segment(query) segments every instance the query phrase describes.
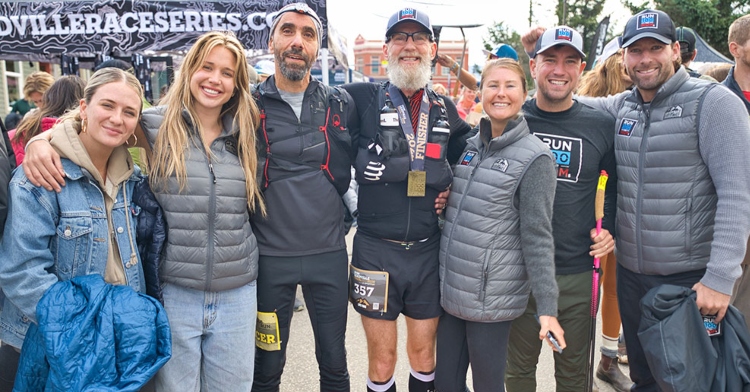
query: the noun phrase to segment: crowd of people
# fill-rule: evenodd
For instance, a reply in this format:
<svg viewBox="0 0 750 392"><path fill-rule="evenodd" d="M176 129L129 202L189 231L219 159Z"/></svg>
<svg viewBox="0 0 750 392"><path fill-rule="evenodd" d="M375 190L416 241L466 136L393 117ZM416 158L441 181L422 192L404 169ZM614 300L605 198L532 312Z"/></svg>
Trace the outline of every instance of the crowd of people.
<svg viewBox="0 0 750 392"><path fill-rule="evenodd" d="M649 9L630 17L622 34L607 45L589 73L581 33L568 26L532 29L521 37L536 89L531 93L516 51L502 42L489 52L479 81L448 56L438 54L429 15L411 7L398 10L388 20L382 52L388 60L388 82L326 86L310 76L324 34L319 16L303 2L283 6L272 22L269 40L275 68L261 79L247 62L242 44L230 31L201 34L186 54L176 80L156 107L145 108L141 86L127 66L103 65L86 81L70 75L49 82L33 109L0 142L0 391L103 388L139 391L280 391L298 286L302 291L312 326L321 392L351 390L345 345L349 303L360 316L366 339L368 392L396 392L397 319L404 315L410 392L465 392L470 367L474 391L536 391L536 367L544 341L553 351L557 391L596 391L595 377L618 391L698 390L696 384L730 392L750 387L750 332L742 315L750 315L750 277L747 253L750 217L750 148L750 15L737 19L728 30L728 43L735 62L724 77L710 79L687 67L696 55L694 30L676 27L667 13ZM433 59L452 71L463 86L455 101L441 85L430 86ZM601 361L593 364L600 274L603 279ZM347 256L345 215L358 220L350 261ZM99 340L71 340L69 333L93 328ZM675 295L686 304L677 311L664 311ZM697 342L699 355L677 342ZM718 357L713 346L734 344ZM667 337L670 345L646 344ZM135 163L132 148L144 154ZM625 375L617 362L630 364Z"/></svg>

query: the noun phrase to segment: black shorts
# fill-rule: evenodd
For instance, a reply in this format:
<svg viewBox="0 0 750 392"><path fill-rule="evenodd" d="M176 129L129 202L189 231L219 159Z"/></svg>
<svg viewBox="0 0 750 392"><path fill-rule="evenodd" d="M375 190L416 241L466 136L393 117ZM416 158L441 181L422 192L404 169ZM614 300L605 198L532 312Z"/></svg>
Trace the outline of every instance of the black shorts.
<svg viewBox="0 0 750 392"><path fill-rule="evenodd" d="M389 272L388 301L387 312L374 312L363 310L355 305L354 308L357 312L370 318L388 320L396 320L400 313L414 319L428 319L441 316L443 311L440 305L439 280L439 253L440 233L436 234L427 240L413 242L410 246L372 237L356 232L353 243L352 265L363 270L380 271L385 271Z"/></svg>

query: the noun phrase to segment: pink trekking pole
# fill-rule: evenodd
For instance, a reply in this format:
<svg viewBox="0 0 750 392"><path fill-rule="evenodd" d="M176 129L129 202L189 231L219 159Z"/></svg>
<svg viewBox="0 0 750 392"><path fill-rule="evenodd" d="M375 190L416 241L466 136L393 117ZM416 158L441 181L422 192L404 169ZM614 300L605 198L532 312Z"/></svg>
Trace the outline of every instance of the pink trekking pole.
<svg viewBox="0 0 750 392"><path fill-rule="evenodd" d="M593 391L593 376L595 349L596 318L598 311L598 304L600 268L600 257L595 257L593 262L591 300L590 306L591 322L590 330L589 361L587 372L587 392ZM608 175L606 171L602 170L598 181L595 202L596 235L600 234L602 227L602 220L604 216L604 204L606 184L608 179Z"/></svg>

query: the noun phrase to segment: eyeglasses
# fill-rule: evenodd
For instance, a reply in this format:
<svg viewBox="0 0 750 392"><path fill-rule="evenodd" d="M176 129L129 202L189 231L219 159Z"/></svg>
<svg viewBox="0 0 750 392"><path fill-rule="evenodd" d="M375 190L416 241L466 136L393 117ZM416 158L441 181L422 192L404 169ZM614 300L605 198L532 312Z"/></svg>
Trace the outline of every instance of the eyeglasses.
<svg viewBox="0 0 750 392"><path fill-rule="evenodd" d="M403 45L407 43L410 36L415 44L423 44L428 42L432 40L432 36L430 32L421 31L419 32L410 33L400 32L392 33L388 39L387 42L393 41L394 44L399 45Z"/></svg>

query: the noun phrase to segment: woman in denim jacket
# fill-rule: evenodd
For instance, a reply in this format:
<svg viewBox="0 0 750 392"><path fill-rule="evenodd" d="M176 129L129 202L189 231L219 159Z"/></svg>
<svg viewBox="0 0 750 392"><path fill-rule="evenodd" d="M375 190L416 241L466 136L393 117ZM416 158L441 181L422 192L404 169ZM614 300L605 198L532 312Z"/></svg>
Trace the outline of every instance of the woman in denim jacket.
<svg viewBox="0 0 750 392"><path fill-rule="evenodd" d="M79 108L65 115L50 132L49 142L60 156L68 181L59 193L35 186L29 181L22 170L16 170L10 183L10 208L0 248L0 284L6 296L0 321L0 336L5 354L12 348L19 353L30 322L36 322L36 307L46 290L57 282L83 275L100 274L110 284L128 285L137 291L145 291L143 272L135 241L137 208L132 203L131 196L135 184L142 180L139 169L133 165L125 143L131 139L140 116L142 89L139 82L133 75L118 69L108 68L97 72L90 78Z"/></svg>

